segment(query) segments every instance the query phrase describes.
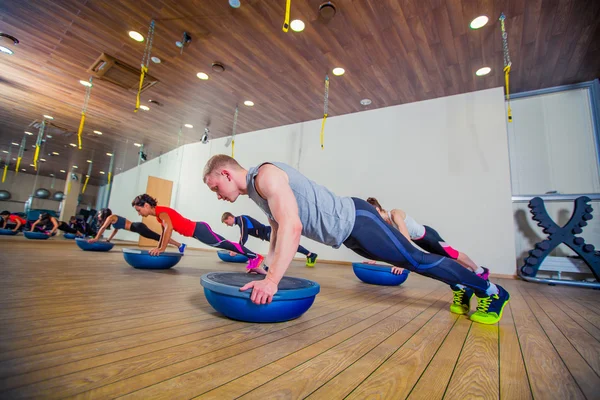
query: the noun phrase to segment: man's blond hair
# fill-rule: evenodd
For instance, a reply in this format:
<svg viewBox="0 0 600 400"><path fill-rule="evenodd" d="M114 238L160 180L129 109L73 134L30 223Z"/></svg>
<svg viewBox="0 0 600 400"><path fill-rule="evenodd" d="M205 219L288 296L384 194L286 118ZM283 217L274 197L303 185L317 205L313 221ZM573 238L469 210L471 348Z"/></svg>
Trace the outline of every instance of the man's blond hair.
<svg viewBox="0 0 600 400"><path fill-rule="evenodd" d="M227 155L222 154L218 154L210 158L206 164L203 173L203 180L206 184L207 177L214 172L220 170L224 168L230 168L236 170L242 169L241 165L233 158Z"/></svg>

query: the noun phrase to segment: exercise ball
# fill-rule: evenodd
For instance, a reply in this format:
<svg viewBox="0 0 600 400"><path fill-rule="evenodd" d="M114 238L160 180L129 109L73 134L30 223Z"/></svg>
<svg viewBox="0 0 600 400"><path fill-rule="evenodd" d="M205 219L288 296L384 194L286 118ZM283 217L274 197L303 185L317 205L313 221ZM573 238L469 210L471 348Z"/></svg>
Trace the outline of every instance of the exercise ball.
<svg viewBox="0 0 600 400"><path fill-rule="evenodd" d="M360 263L353 263L353 270L356 276L362 281L369 284L389 286L396 286L405 282L408 276L410 271L405 268L402 273L397 275L391 272L391 267L382 265L375 265Z"/></svg>
<svg viewBox="0 0 600 400"><path fill-rule="evenodd" d="M47 189L43 188L40 188L35 191L34 197L42 199L47 199L50 197L50 193Z"/></svg>
<svg viewBox="0 0 600 400"><path fill-rule="evenodd" d="M60 191L54 192L53 199L57 201L62 201L64 198L64 193Z"/></svg>
<svg viewBox="0 0 600 400"><path fill-rule="evenodd" d="M0 201L5 201L10 199L11 197L11 193L5 190L0 190Z"/></svg>

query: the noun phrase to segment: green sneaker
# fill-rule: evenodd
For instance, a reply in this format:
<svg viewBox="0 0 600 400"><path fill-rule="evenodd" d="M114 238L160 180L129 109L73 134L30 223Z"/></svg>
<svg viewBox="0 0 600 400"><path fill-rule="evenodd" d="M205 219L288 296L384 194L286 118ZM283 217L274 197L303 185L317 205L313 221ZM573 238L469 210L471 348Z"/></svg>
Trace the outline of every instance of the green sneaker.
<svg viewBox="0 0 600 400"><path fill-rule="evenodd" d="M496 324L502 317L503 309L509 301L510 297L509 293L499 285L495 285L499 288L499 293L488 297L478 298L478 302L477 311L469 317L472 321L484 324Z"/></svg>
<svg viewBox="0 0 600 400"><path fill-rule="evenodd" d="M307 256L306 266L309 267L314 267L316 263L316 260L318 256L316 253L311 253L311 255L309 256Z"/></svg>
<svg viewBox="0 0 600 400"><path fill-rule="evenodd" d="M473 290L467 288L461 289L453 290L453 294L454 298L453 303L450 307L450 311L455 314L464 315L469 313L470 307L470 301L473 295Z"/></svg>

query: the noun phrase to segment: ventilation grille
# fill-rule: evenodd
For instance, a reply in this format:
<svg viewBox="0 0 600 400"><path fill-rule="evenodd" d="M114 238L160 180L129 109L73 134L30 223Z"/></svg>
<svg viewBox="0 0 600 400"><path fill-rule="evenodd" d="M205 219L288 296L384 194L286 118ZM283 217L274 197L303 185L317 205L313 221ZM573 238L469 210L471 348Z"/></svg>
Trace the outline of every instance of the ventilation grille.
<svg viewBox="0 0 600 400"><path fill-rule="evenodd" d="M139 87L140 73L140 69L125 63L109 55L102 53L99 57L88 70L95 78L107 81L117 85L128 90L137 92ZM146 74L142 88L142 92L155 85L160 82L150 75Z"/></svg>

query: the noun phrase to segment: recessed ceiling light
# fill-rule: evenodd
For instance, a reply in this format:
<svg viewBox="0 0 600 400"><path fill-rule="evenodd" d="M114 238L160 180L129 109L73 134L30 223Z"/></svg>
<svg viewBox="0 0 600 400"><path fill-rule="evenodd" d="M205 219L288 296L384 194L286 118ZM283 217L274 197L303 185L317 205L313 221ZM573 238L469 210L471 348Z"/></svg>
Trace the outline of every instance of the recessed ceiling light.
<svg viewBox="0 0 600 400"><path fill-rule="evenodd" d="M18 160L16 158L12 158L13 162L14 161Z"/></svg>
<svg viewBox="0 0 600 400"><path fill-rule="evenodd" d="M305 28L305 24L303 21L299 20L292 20L290 24L291 29L296 32L300 32L304 30Z"/></svg>
<svg viewBox="0 0 600 400"><path fill-rule="evenodd" d="M66 171L61 169L60 171L61 173L65 173Z"/></svg>
<svg viewBox="0 0 600 400"><path fill-rule="evenodd" d="M476 75L479 76L483 76L489 74L491 72L491 68L487 67L482 67L484 68L481 68L476 71Z"/></svg>
<svg viewBox="0 0 600 400"><path fill-rule="evenodd" d="M49 115L44 115L43 114L44 118L51 120L52 120L55 118Z"/></svg>
<svg viewBox="0 0 600 400"><path fill-rule="evenodd" d="M75 169L78 169L78 166L75 165L71 168Z"/></svg>
<svg viewBox="0 0 600 400"><path fill-rule="evenodd" d="M229 5L233 8L239 8L241 4L240 5L240 0L229 0Z"/></svg>
<svg viewBox="0 0 600 400"><path fill-rule="evenodd" d="M251 107L254 106L254 102L250 101L251 100L246 100L245 102L244 100L244 105L249 106L247 107Z"/></svg>
<svg viewBox="0 0 600 400"><path fill-rule="evenodd" d="M471 21L471 22L469 26L472 29L478 29L486 25L489 20L490 19L486 16L480 16Z"/></svg>
<svg viewBox="0 0 600 400"><path fill-rule="evenodd" d="M89 178L91 176L87 174L86 173L86 178Z"/></svg>
<svg viewBox="0 0 600 400"><path fill-rule="evenodd" d="M5 150L1 151L6 154L10 153L9 152Z"/></svg>
<svg viewBox="0 0 600 400"><path fill-rule="evenodd" d="M107 156L113 156L113 154L111 153L106 153Z"/></svg>
<svg viewBox="0 0 600 400"><path fill-rule="evenodd" d="M19 143L13 142L10 144L17 146L19 146Z"/></svg>
<svg viewBox="0 0 600 400"><path fill-rule="evenodd" d="M52 152L52 155L59 155L59 153L57 152Z"/></svg>
<svg viewBox="0 0 600 400"><path fill-rule="evenodd" d="M340 76L344 74L345 72L344 68L338 67L337 67L333 69L332 72L335 76Z"/></svg>
<svg viewBox="0 0 600 400"><path fill-rule="evenodd" d="M150 109L148 106L142 105L141 104L140 109L141 109L145 111L149 111Z"/></svg>
<svg viewBox="0 0 600 400"><path fill-rule="evenodd" d="M193 125L189 124L188 124L183 125L187 128L193 128Z"/></svg>
<svg viewBox="0 0 600 400"><path fill-rule="evenodd" d="M34 164L30 164L31 167L35 167L35 165Z"/></svg>
<svg viewBox="0 0 600 400"><path fill-rule="evenodd" d="M138 32L134 31L129 31L129 37L138 42L143 42L144 40L144 36Z"/></svg>
<svg viewBox="0 0 600 400"><path fill-rule="evenodd" d="M26 172L26 169L24 168L22 168L21 171Z"/></svg>
<svg viewBox="0 0 600 400"><path fill-rule="evenodd" d="M197 72L197 77L202 80L208 80L209 78L209 77L206 73L200 72L198 74Z"/></svg>
<svg viewBox="0 0 600 400"><path fill-rule="evenodd" d="M2 46L0 46L0 52L10 55L12 55L15 53L12 50L6 47Z"/></svg>
<svg viewBox="0 0 600 400"><path fill-rule="evenodd" d="M31 132L25 131L25 134L30 135L35 135Z"/></svg>
<svg viewBox="0 0 600 400"><path fill-rule="evenodd" d="M159 57L153 56L151 57L151 61L157 64L161 63L161 59Z"/></svg>
<svg viewBox="0 0 600 400"><path fill-rule="evenodd" d="M80 79L79 83L86 87L92 87L93 85L89 81L81 80Z"/></svg>
<svg viewBox="0 0 600 400"><path fill-rule="evenodd" d="M77 144L73 143L70 143L70 146L75 147L77 147Z"/></svg>
<svg viewBox="0 0 600 400"><path fill-rule="evenodd" d="M37 145L32 145L32 148L35 148L36 146Z"/></svg>
<svg viewBox="0 0 600 400"><path fill-rule="evenodd" d="M360 99L360 104L364 106L367 106L371 104L373 102L370 99L366 98L361 100Z"/></svg>
<svg viewBox="0 0 600 400"><path fill-rule="evenodd" d="M99 171L100 174L105 174L105 172L103 171Z"/></svg>
<svg viewBox="0 0 600 400"><path fill-rule="evenodd" d="M134 146L139 147L143 146L141 145L143 144L135 143L134 142Z"/></svg>
<svg viewBox="0 0 600 400"><path fill-rule="evenodd" d="M97 130L94 130L93 132L98 135L102 135L102 132Z"/></svg>
<svg viewBox="0 0 600 400"><path fill-rule="evenodd" d="M87 163L92 163L92 160L87 160Z"/></svg>
<svg viewBox="0 0 600 400"><path fill-rule="evenodd" d="M42 158L41 157L40 161L45 162L46 162L46 159Z"/></svg>
<svg viewBox="0 0 600 400"><path fill-rule="evenodd" d="M55 175L51 173L52 174L48 174L52 177L56 176Z"/></svg>
<svg viewBox="0 0 600 400"><path fill-rule="evenodd" d="M48 135L47 133L46 138L52 138L52 135Z"/></svg>

